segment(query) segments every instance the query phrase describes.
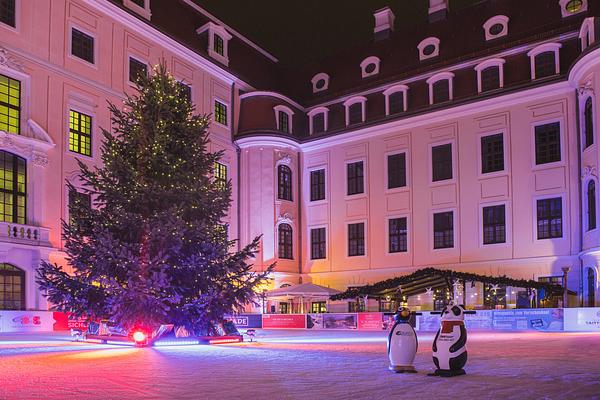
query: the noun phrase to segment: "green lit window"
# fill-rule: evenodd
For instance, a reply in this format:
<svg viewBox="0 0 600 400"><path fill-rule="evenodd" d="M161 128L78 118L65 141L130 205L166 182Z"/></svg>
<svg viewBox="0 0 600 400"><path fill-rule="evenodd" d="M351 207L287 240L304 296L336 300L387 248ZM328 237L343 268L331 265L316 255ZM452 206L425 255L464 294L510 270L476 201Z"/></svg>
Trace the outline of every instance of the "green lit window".
<svg viewBox="0 0 600 400"><path fill-rule="evenodd" d="M85 114L70 109L70 114L69 123L70 127L69 140L69 149L70 151L88 156L92 156L91 145L92 118Z"/></svg>
<svg viewBox="0 0 600 400"><path fill-rule="evenodd" d="M228 175L227 166L224 164L217 162L215 162L214 169L214 177L216 182L219 187L224 188L225 188L226 184L228 180Z"/></svg>
<svg viewBox="0 0 600 400"><path fill-rule="evenodd" d="M216 122L227 126L228 122L227 113L227 106L219 101L215 99L214 117Z"/></svg>
<svg viewBox="0 0 600 400"><path fill-rule="evenodd" d="M0 310L25 310L25 272L22 270L10 264L4 263L0 263Z"/></svg>
<svg viewBox="0 0 600 400"><path fill-rule="evenodd" d="M25 159L4 151L0 151L0 221L24 224L26 223L26 183L27 179L26 172L26 163Z"/></svg>
<svg viewBox="0 0 600 400"><path fill-rule="evenodd" d="M21 89L19 81L0 74L0 131L16 134L20 134L20 95Z"/></svg>
<svg viewBox="0 0 600 400"><path fill-rule="evenodd" d="M575 13L579 11L582 7L583 5L583 1L581 0L570 0L566 5L566 10L570 13Z"/></svg>

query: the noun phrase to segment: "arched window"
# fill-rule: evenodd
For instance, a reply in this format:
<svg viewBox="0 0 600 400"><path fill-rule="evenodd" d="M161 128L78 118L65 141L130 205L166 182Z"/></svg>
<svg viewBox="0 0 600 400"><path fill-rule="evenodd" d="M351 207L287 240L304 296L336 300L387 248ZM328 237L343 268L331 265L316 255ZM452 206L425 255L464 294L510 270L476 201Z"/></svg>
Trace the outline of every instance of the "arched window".
<svg viewBox="0 0 600 400"><path fill-rule="evenodd" d="M0 263L0 310L21 310L25 309L25 275L24 271L10 264L4 263Z"/></svg>
<svg viewBox="0 0 600 400"><path fill-rule="evenodd" d="M596 288L595 286L596 280L594 271L592 268L588 268L587 275L587 281L588 303L588 307L594 307L595 305L595 292Z"/></svg>
<svg viewBox="0 0 600 400"><path fill-rule="evenodd" d="M594 142L593 104L591 97L587 98L584 108L584 118L585 140L585 148L591 146Z"/></svg>
<svg viewBox="0 0 600 400"><path fill-rule="evenodd" d="M278 230L279 243L278 247L279 251L278 254L279 258L284 259L293 259L293 233L292 228L288 223L283 223L279 225Z"/></svg>
<svg viewBox="0 0 600 400"><path fill-rule="evenodd" d="M292 174L291 170L288 166L284 165L279 165L278 170L278 199L292 201Z"/></svg>
<svg viewBox="0 0 600 400"><path fill-rule="evenodd" d="M595 184L595 180L589 180L587 188L587 203L588 225L588 231L596 228L596 203Z"/></svg>
<svg viewBox="0 0 600 400"><path fill-rule="evenodd" d="M0 150L0 221L24 224L26 223L26 199L27 195L26 190L27 183L26 174L26 160L11 153Z"/></svg>

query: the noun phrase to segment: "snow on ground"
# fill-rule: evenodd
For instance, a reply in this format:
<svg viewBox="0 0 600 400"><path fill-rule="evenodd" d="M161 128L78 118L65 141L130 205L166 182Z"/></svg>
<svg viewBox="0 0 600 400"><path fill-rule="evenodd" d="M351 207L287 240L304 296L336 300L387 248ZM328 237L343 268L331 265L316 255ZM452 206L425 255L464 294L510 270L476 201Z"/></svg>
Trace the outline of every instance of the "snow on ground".
<svg viewBox="0 0 600 400"><path fill-rule="evenodd" d="M430 377L426 374L432 371L431 350L432 334L419 334L420 345L416 360L417 374L394 374L388 371L384 332L318 331L271 331L258 332L257 342L214 346L185 346L138 349L130 347L71 342L65 334L0 334L0 399L64 399L68 398L101 399L331 399L414 399L447 398L482 399L600 399L600 335L580 333L508 332L474 332L469 334L467 375L453 378Z"/></svg>

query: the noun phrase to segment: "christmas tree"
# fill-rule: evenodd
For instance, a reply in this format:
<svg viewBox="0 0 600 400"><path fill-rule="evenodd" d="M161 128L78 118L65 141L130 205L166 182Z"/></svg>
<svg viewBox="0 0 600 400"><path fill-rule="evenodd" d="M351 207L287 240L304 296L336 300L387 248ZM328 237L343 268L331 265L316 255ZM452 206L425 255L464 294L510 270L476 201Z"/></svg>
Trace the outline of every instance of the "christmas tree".
<svg viewBox="0 0 600 400"><path fill-rule="evenodd" d="M258 248L259 237L239 251L233 251L235 243L227 238L228 226L222 222L230 206L231 182L223 182L213 177L213 169L222 154L207 152L209 117L193 115L194 108L184 89L167 71L165 65L158 65L151 77L139 77L136 95L126 98L123 110L110 103L113 131L103 130L102 167L92 168L81 162L79 176L84 192L93 199L93 206L80 195L73 195L69 207L69 221L62 221L65 253L73 271L70 275L59 265L43 262L38 271L37 282L55 309L92 319L109 318L127 329L137 326L155 326L159 324L174 324L200 334L211 333L215 323L221 321L223 316L254 300L256 288L265 283L272 268L262 273L255 273L248 262ZM76 194L74 186L67 182L71 193Z"/></svg>

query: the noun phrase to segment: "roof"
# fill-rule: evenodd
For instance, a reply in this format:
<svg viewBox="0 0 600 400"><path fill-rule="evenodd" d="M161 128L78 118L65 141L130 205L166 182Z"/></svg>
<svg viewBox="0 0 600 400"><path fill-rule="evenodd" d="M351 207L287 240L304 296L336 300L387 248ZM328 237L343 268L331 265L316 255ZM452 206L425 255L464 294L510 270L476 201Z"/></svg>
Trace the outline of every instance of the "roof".
<svg viewBox="0 0 600 400"><path fill-rule="evenodd" d="M267 292L266 295L268 297L291 296L322 297L327 297L341 293L340 291L311 283L301 283L303 284L294 285L276 289Z"/></svg>
<svg viewBox="0 0 600 400"><path fill-rule="evenodd" d="M554 294L562 294L564 290L562 286L532 280L518 279L514 279L504 276L492 276L438 269L434 268L425 268L416 271L411 274L386 280L356 288L352 288L331 297L332 300L338 300L352 298L367 295L380 295L392 289L396 290L400 287L402 295L412 295L425 292L428 288L444 286L451 287L455 281L475 282L479 282L496 285L504 285L513 287L533 289L542 289Z"/></svg>

